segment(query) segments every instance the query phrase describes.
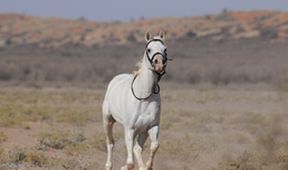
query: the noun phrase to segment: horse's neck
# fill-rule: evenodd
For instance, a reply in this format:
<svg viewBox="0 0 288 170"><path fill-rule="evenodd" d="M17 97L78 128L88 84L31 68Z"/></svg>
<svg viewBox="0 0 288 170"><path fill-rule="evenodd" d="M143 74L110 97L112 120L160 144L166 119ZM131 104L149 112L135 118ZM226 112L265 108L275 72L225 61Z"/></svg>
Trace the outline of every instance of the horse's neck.
<svg viewBox="0 0 288 170"><path fill-rule="evenodd" d="M137 77L135 81L135 87L134 85L135 90L134 90L137 95L139 95L139 97L145 97L149 95L153 92L153 89L157 81L155 73L153 73L153 71L148 68L146 64L145 59L144 59L141 64L141 70Z"/></svg>

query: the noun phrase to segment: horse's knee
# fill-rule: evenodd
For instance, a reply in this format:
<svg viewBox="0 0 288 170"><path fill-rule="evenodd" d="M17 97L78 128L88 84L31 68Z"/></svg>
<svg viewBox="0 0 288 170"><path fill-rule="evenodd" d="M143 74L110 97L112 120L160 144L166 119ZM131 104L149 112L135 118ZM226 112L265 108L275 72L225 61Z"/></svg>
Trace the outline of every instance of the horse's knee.
<svg viewBox="0 0 288 170"><path fill-rule="evenodd" d="M134 154L138 154L142 152L142 148L139 146L140 145L136 143L134 146L133 150Z"/></svg>
<svg viewBox="0 0 288 170"><path fill-rule="evenodd" d="M160 143L157 141L153 142L152 141L150 148L152 151L156 151L160 146Z"/></svg>

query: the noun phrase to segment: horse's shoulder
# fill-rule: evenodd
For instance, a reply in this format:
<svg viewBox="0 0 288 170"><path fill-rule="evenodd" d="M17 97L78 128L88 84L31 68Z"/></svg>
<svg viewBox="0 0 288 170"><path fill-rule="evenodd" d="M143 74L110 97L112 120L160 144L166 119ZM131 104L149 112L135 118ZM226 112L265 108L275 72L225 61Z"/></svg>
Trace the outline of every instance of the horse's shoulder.
<svg viewBox="0 0 288 170"><path fill-rule="evenodd" d="M122 73L124 74L120 74L116 76L112 79L110 83L117 82L126 81L130 79L132 79L133 75L132 77L132 74Z"/></svg>
<svg viewBox="0 0 288 170"><path fill-rule="evenodd" d="M124 80L128 79L132 77L132 74L125 73L121 73L123 74L120 74L116 76L112 79L112 81L115 80L115 81L118 80Z"/></svg>
<svg viewBox="0 0 288 170"><path fill-rule="evenodd" d="M115 85L120 83L121 84L122 82L126 82L133 78L132 74L122 73L124 74L120 74L114 77L110 82L108 88L109 90L109 87L114 86L115 86Z"/></svg>

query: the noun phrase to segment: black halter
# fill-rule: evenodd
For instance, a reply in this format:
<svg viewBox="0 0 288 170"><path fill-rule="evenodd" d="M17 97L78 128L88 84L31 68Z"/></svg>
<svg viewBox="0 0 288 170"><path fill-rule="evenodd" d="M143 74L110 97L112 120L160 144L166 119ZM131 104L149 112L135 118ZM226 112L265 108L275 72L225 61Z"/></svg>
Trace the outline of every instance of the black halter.
<svg viewBox="0 0 288 170"><path fill-rule="evenodd" d="M154 94L159 94L160 92L160 87L158 83L153 85L153 90L150 95L149 95L146 97L140 98L142 97L137 97L135 94L133 86L135 80L137 76L138 75L135 75L132 81L131 86L131 90L134 97L138 100L145 100L149 98Z"/></svg>
<svg viewBox="0 0 288 170"><path fill-rule="evenodd" d="M160 87L158 83L163 75L165 74L165 70L163 73L159 73L153 70L153 72L157 74L158 75L158 79L156 84L153 85L153 88L151 94L146 97L140 98L142 97L137 97L135 94L133 86L134 82L137 77L137 75L135 75L132 81L131 86L131 90L134 97L138 100L145 100L149 98L154 94L159 94L160 92ZM155 39L157 38L149 40L145 47L146 55L152 67L154 67L154 65L153 61L156 55L160 55L162 56L164 60L163 62L166 63L167 61L168 60L166 50L163 55L161 52L158 52L154 53L152 57L150 59L147 49L148 45L152 42L153 42L157 41L163 43L161 44L165 45L163 41L160 39Z"/></svg>
<svg viewBox="0 0 288 170"><path fill-rule="evenodd" d="M152 42L159 42L164 45L166 44L160 39L158 39L154 38L154 39L149 40L146 45L145 47L146 55L152 67L154 67L154 65L153 61L156 55L161 55L163 59L164 64L166 63L168 59L167 57L167 53L168 52L164 51L164 54L160 52L157 52L153 54L151 58L150 58L149 54L147 50L148 45ZM157 74L158 76L158 80L159 82L162 77L166 72L164 71L163 73L159 73L153 70L153 72Z"/></svg>
<svg viewBox="0 0 288 170"><path fill-rule="evenodd" d="M164 45L165 45L163 41L160 39L152 39L148 41L145 47L146 55L151 65L153 66L153 61L156 55L161 55L163 57L164 61L165 64L167 61L168 60L166 50L163 55L161 52L158 52L154 53L152 57L150 59L147 49L148 45L152 42L159 42Z"/></svg>

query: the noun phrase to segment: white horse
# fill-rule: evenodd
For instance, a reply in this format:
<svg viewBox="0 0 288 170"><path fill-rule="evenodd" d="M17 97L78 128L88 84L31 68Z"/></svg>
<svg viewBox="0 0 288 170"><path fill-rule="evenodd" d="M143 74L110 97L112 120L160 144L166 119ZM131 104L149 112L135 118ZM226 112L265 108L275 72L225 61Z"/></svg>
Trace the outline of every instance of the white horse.
<svg viewBox="0 0 288 170"><path fill-rule="evenodd" d="M133 74L120 74L113 78L109 84L108 87L103 104L103 123L105 131L107 135L107 149L108 153L107 155L106 170L112 170L112 152L114 143L112 131L113 125L116 121L120 123L124 126L125 134L125 141L128 154L126 165L125 164L120 170L129 170L134 169L134 154L138 163L140 170L151 170L155 154L159 147L159 126L161 106L160 95L160 88L158 83L162 75L164 74L167 63L167 48L164 42L165 38L164 32L160 32L159 35L152 38L149 32L147 32L145 38L147 42L145 52L137 72ZM150 154L147 163L144 164L141 153L142 153L144 143L148 136L150 137L151 141Z"/></svg>

